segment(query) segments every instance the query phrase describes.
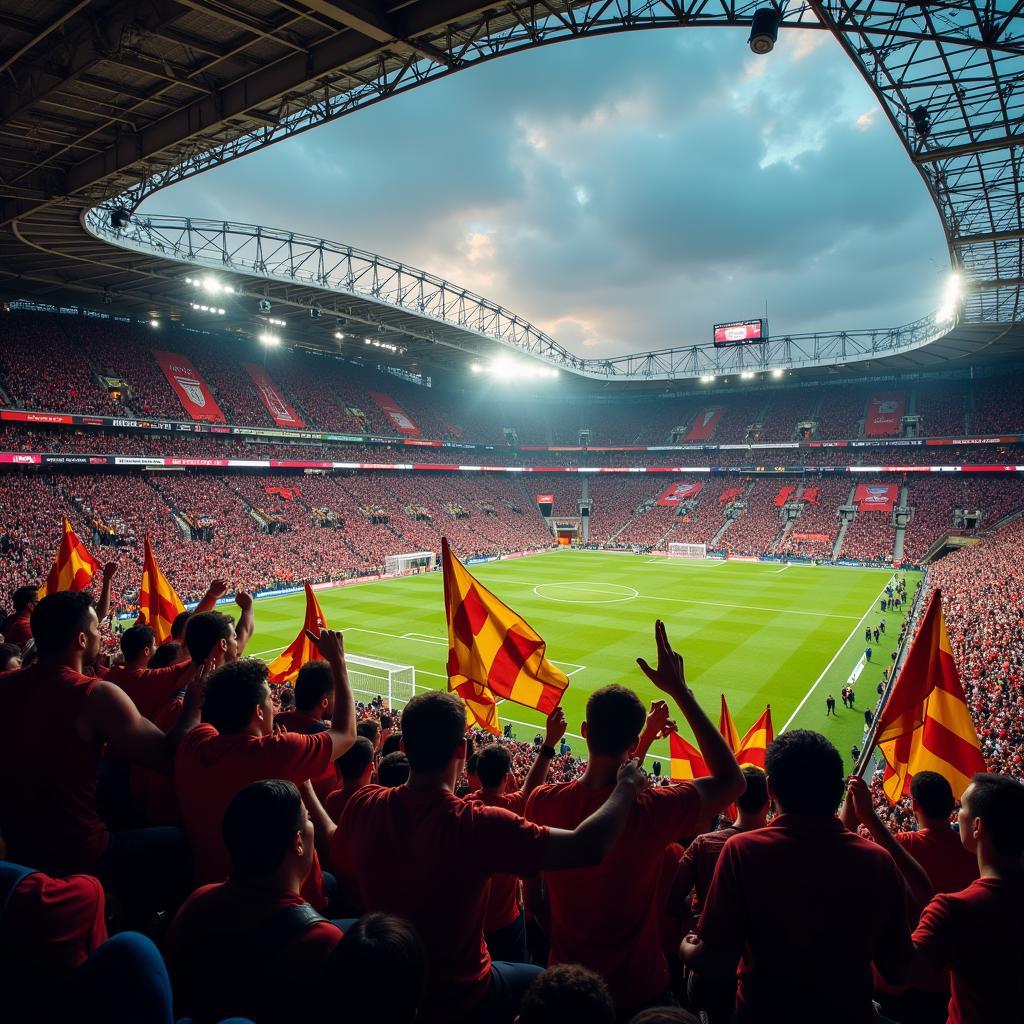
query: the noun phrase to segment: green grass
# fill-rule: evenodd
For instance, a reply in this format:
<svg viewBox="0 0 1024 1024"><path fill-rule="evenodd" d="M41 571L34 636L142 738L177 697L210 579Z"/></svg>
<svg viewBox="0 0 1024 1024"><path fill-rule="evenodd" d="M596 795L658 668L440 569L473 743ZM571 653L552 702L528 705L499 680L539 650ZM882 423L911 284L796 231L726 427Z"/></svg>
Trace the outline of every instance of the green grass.
<svg viewBox="0 0 1024 1024"><path fill-rule="evenodd" d="M547 642L547 655L571 675L564 701L571 735L578 736L588 694L614 681L634 688L647 703L659 695L634 664L637 656L654 659L653 622L663 617L672 643L685 657L687 680L712 719L717 722L720 693L724 692L741 736L770 702L776 734L785 726L814 728L830 736L845 757L863 734L863 709L875 702L875 689L899 634L900 614L887 614L887 630L857 685L857 710L847 711L838 694L865 649L864 627L879 622L878 598L892 574L885 570L737 562L691 561L580 551L557 551L542 556L470 566L479 580L529 621ZM317 594L330 627L343 629L348 652L416 666L419 688L445 687L446 634L440 572L322 591ZM303 617L304 597L300 594L257 602L257 629L248 652L270 660L294 638ZM521 738L533 737L543 718L533 710L505 702L498 711ZM825 695L831 691L837 698L837 718L825 718ZM656 744L651 753L667 757L667 742ZM583 753L582 740L570 738L575 752Z"/></svg>

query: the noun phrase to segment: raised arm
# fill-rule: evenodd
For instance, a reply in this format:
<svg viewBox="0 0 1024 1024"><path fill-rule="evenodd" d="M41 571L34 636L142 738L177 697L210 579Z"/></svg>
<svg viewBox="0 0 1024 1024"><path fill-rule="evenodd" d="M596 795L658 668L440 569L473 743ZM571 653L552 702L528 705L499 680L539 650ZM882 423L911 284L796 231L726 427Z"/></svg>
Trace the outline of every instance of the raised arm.
<svg viewBox="0 0 1024 1024"><path fill-rule="evenodd" d="M111 601L110 596L112 579L118 570L118 563L111 561L104 565L102 571L102 579L100 595L96 607L96 613L98 620L102 622L109 614Z"/></svg>
<svg viewBox="0 0 1024 1024"><path fill-rule="evenodd" d="M353 746L356 738L356 719L355 704L347 672L344 655L343 636L340 631L324 629L318 637L307 629L306 636L316 644L319 654L330 664L334 685L334 700L335 708L331 726L328 731L333 743L332 762Z"/></svg>
<svg viewBox="0 0 1024 1024"><path fill-rule="evenodd" d="M669 717L669 710L667 702L662 700L655 700L652 704L634 754L642 768L643 767L646 756L653 742L657 739L664 738L671 731L670 726L674 726Z"/></svg>
<svg viewBox="0 0 1024 1024"><path fill-rule="evenodd" d="M567 723L564 710L558 705L547 717L546 730L544 743L538 751L534 762L521 787L521 792L527 795L545 782L550 767L551 761L555 754L555 744L561 740L566 731Z"/></svg>
<svg viewBox="0 0 1024 1024"><path fill-rule="evenodd" d="M246 646L251 638L255 628L255 623L253 607L253 597L245 591L240 591L236 596L235 602L242 611L236 626L236 635L238 647L238 657L242 657Z"/></svg>
<svg viewBox="0 0 1024 1024"><path fill-rule="evenodd" d="M552 828L545 848L542 869L547 871L598 865L603 860L623 831L636 796L646 785L646 778L634 759L620 765L616 786L603 805L571 831Z"/></svg>
<svg viewBox="0 0 1024 1024"><path fill-rule="evenodd" d="M739 767L726 741L699 705L686 683L682 656L674 652L668 640L664 623L658 619L654 627L657 652L657 665L654 669L641 657L636 661L649 680L677 704L693 733L700 751L711 774L692 783L701 797L703 813L716 813L726 807L745 791L745 782Z"/></svg>
<svg viewBox="0 0 1024 1024"><path fill-rule="evenodd" d="M228 592L229 586L227 580L219 578L215 578L211 582L207 590L194 610L194 614L214 610L217 600L224 596Z"/></svg>
<svg viewBox="0 0 1024 1024"><path fill-rule="evenodd" d="M314 826L314 840L317 851L322 860L330 864L330 846L337 828L336 824L330 818L319 799L311 782L307 780L298 787L301 796Z"/></svg>

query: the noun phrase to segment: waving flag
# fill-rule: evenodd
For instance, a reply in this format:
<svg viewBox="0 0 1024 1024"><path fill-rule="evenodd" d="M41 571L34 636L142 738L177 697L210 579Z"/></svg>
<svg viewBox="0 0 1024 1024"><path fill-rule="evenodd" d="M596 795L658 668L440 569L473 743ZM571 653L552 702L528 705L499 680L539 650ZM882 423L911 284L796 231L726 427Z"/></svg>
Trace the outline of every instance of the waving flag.
<svg viewBox="0 0 1024 1024"><path fill-rule="evenodd" d="M947 778L957 799L962 796L975 772L984 772L986 767L953 656L942 612L940 591L932 594L919 631L887 701L879 716L874 739L887 763L882 787L893 804L907 794L914 774L923 771L933 771Z"/></svg>
<svg viewBox="0 0 1024 1024"><path fill-rule="evenodd" d="M740 767L751 765L764 770L766 752L773 739L773 728L769 704L762 715L746 734L740 742L739 747L735 752L735 756Z"/></svg>
<svg viewBox="0 0 1024 1024"><path fill-rule="evenodd" d="M268 680L274 684L293 683L301 667L307 663L321 658L316 646L306 635L307 629L317 638L328 625L314 593L308 581L305 585L306 605L305 619L296 638L270 665L268 671Z"/></svg>
<svg viewBox="0 0 1024 1024"><path fill-rule="evenodd" d="M147 534L144 540L144 563L139 596L139 612L136 624L149 626L156 632L157 643L162 643L170 637L172 623L178 614L184 611L184 605L158 566Z"/></svg>
<svg viewBox="0 0 1024 1024"><path fill-rule="evenodd" d="M670 778L675 781L686 781L709 776L710 772L699 750L680 736L676 731L669 733L670 751Z"/></svg>
<svg viewBox="0 0 1024 1024"><path fill-rule="evenodd" d="M94 573L100 569L100 565L87 550L70 525L69 521L65 517L63 535L53 564L45 582L38 592L39 598L61 591L80 591L88 586Z"/></svg>
<svg viewBox="0 0 1024 1024"><path fill-rule="evenodd" d="M740 746L740 741L738 732L733 722L726 700L724 693L721 696L721 704L719 730L720 734L725 738L731 751L736 754Z"/></svg>
<svg viewBox="0 0 1024 1024"><path fill-rule="evenodd" d="M496 734L498 730L495 703L498 697L549 713L558 705L568 684L567 676L546 659L546 643L521 617L480 584L450 550L447 540L442 539L442 556L445 607L449 638L447 669L450 690L462 695L478 725Z"/></svg>

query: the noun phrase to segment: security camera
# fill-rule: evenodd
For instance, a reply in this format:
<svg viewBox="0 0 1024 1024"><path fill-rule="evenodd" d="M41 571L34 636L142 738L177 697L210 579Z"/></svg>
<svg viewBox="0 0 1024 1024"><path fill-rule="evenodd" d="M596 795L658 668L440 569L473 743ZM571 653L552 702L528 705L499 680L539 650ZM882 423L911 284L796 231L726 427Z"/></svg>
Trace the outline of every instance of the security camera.
<svg viewBox="0 0 1024 1024"><path fill-rule="evenodd" d="M266 313L270 312L272 308L272 303L266 298L259 300L258 308L261 313Z"/></svg>

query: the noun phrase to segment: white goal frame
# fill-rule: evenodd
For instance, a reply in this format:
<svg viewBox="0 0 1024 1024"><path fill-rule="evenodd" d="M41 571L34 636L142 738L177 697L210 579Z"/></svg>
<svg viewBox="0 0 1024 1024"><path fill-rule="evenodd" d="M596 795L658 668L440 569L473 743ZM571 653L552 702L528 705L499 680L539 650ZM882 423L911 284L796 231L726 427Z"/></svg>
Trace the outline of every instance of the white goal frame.
<svg viewBox="0 0 1024 1024"><path fill-rule="evenodd" d="M389 708L394 708L396 703L404 705L416 694L416 675L414 666L345 653L345 661L351 687L355 694L383 697Z"/></svg>
<svg viewBox="0 0 1024 1024"><path fill-rule="evenodd" d="M388 576L397 575L404 575L413 571L414 563L426 560L425 568L429 571L437 567L438 560L436 552L427 551L389 555L385 556L384 574Z"/></svg>
<svg viewBox="0 0 1024 1024"><path fill-rule="evenodd" d="M671 542L668 547L668 554L669 558L707 558L707 545L702 543L689 543Z"/></svg>

